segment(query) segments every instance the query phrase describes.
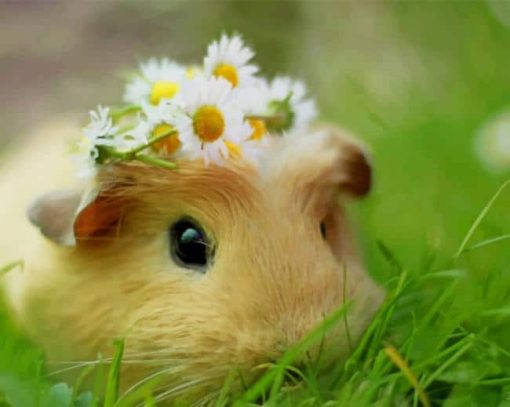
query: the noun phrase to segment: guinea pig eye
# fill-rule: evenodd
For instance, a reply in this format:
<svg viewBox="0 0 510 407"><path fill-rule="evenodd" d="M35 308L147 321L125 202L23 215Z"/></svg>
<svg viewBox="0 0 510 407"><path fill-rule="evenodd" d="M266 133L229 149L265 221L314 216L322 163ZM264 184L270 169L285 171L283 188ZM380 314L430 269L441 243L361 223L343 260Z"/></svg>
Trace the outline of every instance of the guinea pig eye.
<svg viewBox="0 0 510 407"><path fill-rule="evenodd" d="M326 224L324 221L320 223L320 229L321 235L325 240L327 236L327 229Z"/></svg>
<svg viewBox="0 0 510 407"><path fill-rule="evenodd" d="M190 219L181 219L170 227L169 231L170 243L170 253L173 259L180 265L190 268L202 268L208 264L212 253L211 246L205 233L201 227L194 221Z"/></svg>

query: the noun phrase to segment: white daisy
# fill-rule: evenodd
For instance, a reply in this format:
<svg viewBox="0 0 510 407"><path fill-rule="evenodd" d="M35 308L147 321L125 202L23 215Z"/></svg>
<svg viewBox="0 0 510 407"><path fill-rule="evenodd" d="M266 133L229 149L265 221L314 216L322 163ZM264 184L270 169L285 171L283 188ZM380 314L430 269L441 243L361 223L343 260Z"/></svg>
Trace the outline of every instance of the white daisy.
<svg viewBox="0 0 510 407"><path fill-rule="evenodd" d="M252 86L244 88L235 88L234 91L237 104L244 114L246 118L245 119L252 128L252 133L249 140L261 141L269 133L264 118L262 117L272 115L268 108L269 102L269 88L266 81L258 78L257 79Z"/></svg>
<svg viewBox="0 0 510 407"><path fill-rule="evenodd" d="M166 58L159 60L153 58L140 65L140 72L131 82L127 84L124 96L124 101L137 105L144 103L149 103L153 105L158 105L162 99L168 99L177 100L183 83L186 79L186 68Z"/></svg>
<svg viewBox="0 0 510 407"><path fill-rule="evenodd" d="M229 147L242 146L248 139L252 133L252 127L244 121L243 113L236 103L235 95L229 82L221 78L212 77L208 79L202 78L195 79L188 84L182 94L182 106L187 116L179 117L176 124L184 153L193 159L202 157L207 166L211 162L219 164L230 156Z"/></svg>
<svg viewBox="0 0 510 407"><path fill-rule="evenodd" d="M255 140L249 139L237 143L229 142L225 143L228 149L229 157L236 159L241 159L250 163L256 166L260 161L264 148L267 147L266 139L262 140Z"/></svg>
<svg viewBox="0 0 510 407"><path fill-rule="evenodd" d="M95 176L97 172L96 161L98 154L97 149L87 137L82 136L76 144L75 147L75 151L71 154L71 159L76 169L75 173L77 177L84 178L89 178Z"/></svg>
<svg viewBox="0 0 510 407"><path fill-rule="evenodd" d="M234 88L235 97L239 106L246 115L255 116L265 115L268 113L269 87L266 80L260 78L256 78L251 85L243 88Z"/></svg>
<svg viewBox="0 0 510 407"><path fill-rule="evenodd" d="M147 135L143 132L137 130L140 126L141 122L144 120L141 114L139 114L130 118L127 125L123 126L123 130L116 135L116 150L122 152L126 152L147 143L148 139Z"/></svg>
<svg viewBox="0 0 510 407"><path fill-rule="evenodd" d="M233 87L243 87L250 86L255 79L254 75L258 72L258 67L247 63L253 58L254 54L251 48L245 46L240 36L235 36L229 37L223 34L219 41L212 42L208 47L206 56L204 59L204 73L209 76L222 77L230 82Z"/></svg>
<svg viewBox="0 0 510 407"><path fill-rule="evenodd" d="M145 118L141 118L137 127L133 129L130 133L135 140L143 141L143 145L156 137L162 136L175 130L175 123L179 121L179 116L184 115L183 111L177 106L172 104L167 101L163 101L157 108L145 109L146 114ZM153 149L158 153L164 155L173 155L180 152L181 144L178 133L169 136L154 144Z"/></svg>
<svg viewBox="0 0 510 407"><path fill-rule="evenodd" d="M72 155L72 159L77 167L77 175L80 177L87 177L94 176L96 172L96 160L99 156L98 146L118 147L119 143L119 139L117 136L118 128L114 126L107 107L103 107L99 105L96 111L90 111L90 123L81 130L83 134L76 146L76 152Z"/></svg>
<svg viewBox="0 0 510 407"><path fill-rule="evenodd" d="M303 82L294 80L287 77L276 77L269 86L268 91L268 108L270 113L283 115L284 122L277 126L280 131L292 132L303 130L309 127L311 121L315 119L317 115L317 108L314 100L305 98L307 91Z"/></svg>
<svg viewBox="0 0 510 407"><path fill-rule="evenodd" d="M186 68L186 78L189 80L197 78L199 76L203 76L204 74L202 66L194 65L188 65Z"/></svg>

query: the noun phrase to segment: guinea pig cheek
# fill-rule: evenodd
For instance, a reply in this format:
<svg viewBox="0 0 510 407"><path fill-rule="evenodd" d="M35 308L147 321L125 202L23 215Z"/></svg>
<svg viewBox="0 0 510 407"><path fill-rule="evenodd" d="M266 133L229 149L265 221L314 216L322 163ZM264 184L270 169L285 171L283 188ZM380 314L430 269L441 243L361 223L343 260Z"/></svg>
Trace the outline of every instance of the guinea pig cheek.
<svg viewBox="0 0 510 407"><path fill-rule="evenodd" d="M361 281L364 277L360 270L362 270L362 265L356 240L347 217L345 208L338 201L338 193L330 193L328 197L323 200L319 200L312 217L314 224L315 232L322 240L327 249L332 255L337 265L337 272L343 275L346 274L347 281L342 284L348 284L347 293L349 298L353 296L358 285L356 281Z"/></svg>
<svg viewBox="0 0 510 407"><path fill-rule="evenodd" d="M313 196L308 198L307 202L305 204L305 213L311 220L313 228L317 229L318 226L324 240L328 241L330 236L334 235L338 230L335 213L342 210L337 201L338 192L332 188L322 188L320 189L315 189Z"/></svg>

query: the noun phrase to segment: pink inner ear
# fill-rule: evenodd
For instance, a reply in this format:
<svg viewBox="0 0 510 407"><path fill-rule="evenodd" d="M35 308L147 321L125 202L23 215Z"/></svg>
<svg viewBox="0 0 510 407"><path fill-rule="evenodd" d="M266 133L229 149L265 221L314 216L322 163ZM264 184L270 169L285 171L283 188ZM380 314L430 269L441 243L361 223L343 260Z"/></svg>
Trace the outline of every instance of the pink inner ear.
<svg viewBox="0 0 510 407"><path fill-rule="evenodd" d="M95 237L102 236L110 232L117 227L121 217L122 209L121 200L109 197L99 196L90 204L81 211L77 217L74 224L74 232L76 240L85 239Z"/></svg>

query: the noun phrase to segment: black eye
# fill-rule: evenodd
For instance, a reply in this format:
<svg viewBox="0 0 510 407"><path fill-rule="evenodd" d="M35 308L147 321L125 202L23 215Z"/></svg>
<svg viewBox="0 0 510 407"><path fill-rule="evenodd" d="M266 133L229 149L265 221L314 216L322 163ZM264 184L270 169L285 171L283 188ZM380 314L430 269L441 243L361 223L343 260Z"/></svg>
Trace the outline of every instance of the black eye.
<svg viewBox="0 0 510 407"><path fill-rule="evenodd" d="M212 255L212 247L203 229L194 221L190 219L181 219L169 228L170 246L170 251L171 255L176 262L184 267L193 268L202 268L208 264Z"/></svg>
<svg viewBox="0 0 510 407"><path fill-rule="evenodd" d="M320 230L321 234L324 239L327 237L327 230L325 222L321 222L320 225Z"/></svg>

